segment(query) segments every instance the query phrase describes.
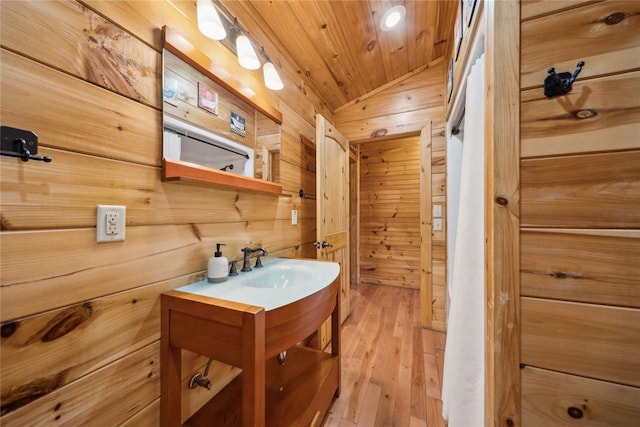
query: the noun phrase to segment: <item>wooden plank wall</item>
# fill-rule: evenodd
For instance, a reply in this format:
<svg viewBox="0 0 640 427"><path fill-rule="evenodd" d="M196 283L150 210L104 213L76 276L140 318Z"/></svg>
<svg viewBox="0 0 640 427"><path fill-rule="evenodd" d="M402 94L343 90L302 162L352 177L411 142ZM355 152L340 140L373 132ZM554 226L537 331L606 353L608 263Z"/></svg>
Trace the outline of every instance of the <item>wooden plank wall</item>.
<svg viewBox="0 0 640 427"><path fill-rule="evenodd" d="M583 1L545 2L523 1L521 11L521 260L522 426L583 424L631 426L637 424L640 414L640 75L640 4L634 1ZM558 72L573 71L579 59L586 63L570 94L550 99L544 97L541 85L548 67L554 66Z"/></svg>
<svg viewBox="0 0 640 427"><path fill-rule="evenodd" d="M386 85L335 110L334 122L336 126L352 143L369 140L373 138L420 132L427 122L432 121L437 125L443 122L445 65L443 60L438 60L422 71L409 74Z"/></svg>
<svg viewBox="0 0 640 427"><path fill-rule="evenodd" d="M381 212L372 210L368 205L375 196L375 188L390 184L389 174L398 174L405 165L414 168L416 183L409 191L416 204L411 212L404 209L398 215L413 213L416 227L420 227L419 202L419 139L416 135L423 127L431 125L431 147L426 151L431 153L432 172L431 179L432 204L440 204L443 208L443 217L446 218L446 147L444 113L445 71L444 62L438 61L423 71L409 75L336 110L335 115L335 124L350 141L359 142L362 164L360 177L368 182L369 190L361 183L361 272L361 279L389 285L419 287L419 264L398 259L390 261L402 263L403 274L391 279L388 273L384 276L372 276L371 269L385 267L373 265L369 256L377 249L371 245L373 232L379 233L380 227L387 219L383 215L379 218L368 216ZM445 330L446 280L446 220L442 232L432 233L432 262L430 269L432 280L431 317L424 325L439 330ZM410 135L411 147L412 159L401 159L393 171L381 160L400 148L392 146L401 138ZM379 170L367 175L365 161L371 166L372 160L362 156L366 152L377 157ZM404 240L419 245L419 235L412 229L396 230L405 234ZM414 248L403 247L391 242L381 243L377 239L378 255L388 252L385 244L413 252ZM404 257L409 255L400 251L394 257ZM389 218L395 212L385 212ZM410 172L402 170L402 174Z"/></svg>
<svg viewBox="0 0 640 427"><path fill-rule="evenodd" d="M361 216L360 229L360 276L361 282L420 289L420 137L415 135L369 142L360 146L360 212Z"/></svg>
<svg viewBox="0 0 640 427"><path fill-rule="evenodd" d="M183 30L207 51L283 112L282 139L282 182L285 193L294 196L301 187L311 194L315 187L312 161L314 150L300 142L300 134L313 140L315 110L331 118L311 90L296 86L295 70L285 73L286 88L277 97L263 88L260 74L242 70L228 50L198 34L195 24L195 2L116 2L67 0L36 2L1 2L1 124L33 130L39 135L39 154L52 156L53 163L27 162L5 157L0 158L1 190L1 379L1 425L12 426L58 423L69 425L158 425L160 309L159 294L202 277L216 242L226 242L225 255L238 258L241 246L265 245L273 255L315 256L315 202L294 197L278 197L161 181L162 124L160 28L165 24ZM127 240L119 243L95 244L96 204L126 205L127 209ZM191 391L185 401L183 419L238 373L235 368L215 363L209 376L214 380L213 390ZM201 370L206 360L196 355L185 354L186 373ZM292 206L299 210L299 226L289 225Z"/></svg>

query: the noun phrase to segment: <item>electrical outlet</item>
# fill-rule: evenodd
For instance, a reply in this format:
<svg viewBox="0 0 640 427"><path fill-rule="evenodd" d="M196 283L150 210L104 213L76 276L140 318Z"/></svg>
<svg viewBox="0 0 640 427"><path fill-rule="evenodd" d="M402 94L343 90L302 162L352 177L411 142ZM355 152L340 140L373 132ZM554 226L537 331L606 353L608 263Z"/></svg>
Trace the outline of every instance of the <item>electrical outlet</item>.
<svg viewBox="0 0 640 427"><path fill-rule="evenodd" d="M120 215L118 212L108 212L106 215L105 234L109 236L117 235L119 231L119 227Z"/></svg>
<svg viewBox="0 0 640 427"><path fill-rule="evenodd" d="M442 205L433 205L433 217L436 218L441 218L442 216Z"/></svg>
<svg viewBox="0 0 640 427"><path fill-rule="evenodd" d="M298 211L296 210L292 210L291 213L291 224L293 225L297 225L298 221Z"/></svg>
<svg viewBox="0 0 640 427"><path fill-rule="evenodd" d="M97 210L96 233L96 243L104 242L125 241L126 214L126 206L98 205Z"/></svg>

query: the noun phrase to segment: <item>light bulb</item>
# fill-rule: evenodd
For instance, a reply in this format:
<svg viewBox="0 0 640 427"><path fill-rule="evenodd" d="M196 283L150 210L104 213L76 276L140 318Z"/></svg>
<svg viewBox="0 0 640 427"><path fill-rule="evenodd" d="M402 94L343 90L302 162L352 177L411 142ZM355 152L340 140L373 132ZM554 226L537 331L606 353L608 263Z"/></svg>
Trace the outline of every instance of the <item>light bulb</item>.
<svg viewBox="0 0 640 427"><path fill-rule="evenodd" d="M380 26L383 31L389 31L396 27L404 18L406 14L406 8L401 5L397 5L386 11L381 20Z"/></svg>
<svg viewBox="0 0 640 427"><path fill-rule="evenodd" d="M275 67L271 62L266 62L263 67L263 73L265 85L268 88L272 90L281 90L284 86L282 81Z"/></svg>
<svg viewBox="0 0 640 427"><path fill-rule="evenodd" d="M255 70L260 68L260 62L254 50L248 37L244 35L239 35L236 40L236 45L238 60L240 65L244 68L251 70Z"/></svg>
<svg viewBox="0 0 640 427"><path fill-rule="evenodd" d="M201 33L210 38L216 40L223 40L226 36L226 31L216 10L211 0L197 0L197 15L198 27Z"/></svg>

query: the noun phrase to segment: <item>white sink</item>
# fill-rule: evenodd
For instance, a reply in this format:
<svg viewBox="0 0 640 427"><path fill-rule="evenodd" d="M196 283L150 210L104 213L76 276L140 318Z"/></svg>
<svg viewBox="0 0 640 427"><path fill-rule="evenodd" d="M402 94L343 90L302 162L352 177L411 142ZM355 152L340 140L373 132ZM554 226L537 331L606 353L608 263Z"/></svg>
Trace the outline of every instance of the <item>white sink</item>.
<svg viewBox="0 0 640 427"><path fill-rule="evenodd" d="M303 285L311 279L320 280L321 275L317 271L318 266L310 265L294 260L281 260L286 262L270 262L267 268L255 269L250 273L258 273L256 274L243 274L238 283L239 285L257 288L270 288L277 289Z"/></svg>
<svg viewBox="0 0 640 427"><path fill-rule="evenodd" d="M264 268L255 268L250 272L239 272L239 276L230 276L227 282L219 283L209 283L206 279L175 289L179 291L263 307L269 311L297 301L319 291L332 283L338 276L340 268L338 263L312 260L276 258L263 260Z"/></svg>

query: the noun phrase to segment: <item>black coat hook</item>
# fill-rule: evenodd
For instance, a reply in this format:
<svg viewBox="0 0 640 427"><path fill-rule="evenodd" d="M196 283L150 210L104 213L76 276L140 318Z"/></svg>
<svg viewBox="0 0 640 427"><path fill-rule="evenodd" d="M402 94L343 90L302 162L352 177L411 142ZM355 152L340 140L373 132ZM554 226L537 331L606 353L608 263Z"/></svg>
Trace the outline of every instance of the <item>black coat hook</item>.
<svg viewBox="0 0 640 427"><path fill-rule="evenodd" d="M36 160L46 162L51 162L52 158L48 156L37 156L38 144L38 137L34 132L21 129L14 128L7 126L1 126L0 130L1 140L1 146L0 155L19 158L23 161Z"/></svg>
<svg viewBox="0 0 640 427"><path fill-rule="evenodd" d="M566 94L572 90L572 85L581 71L586 62L583 61L579 61L573 74L566 72L556 74L554 66L548 69L548 75L544 81L544 95L550 98L559 95Z"/></svg>

